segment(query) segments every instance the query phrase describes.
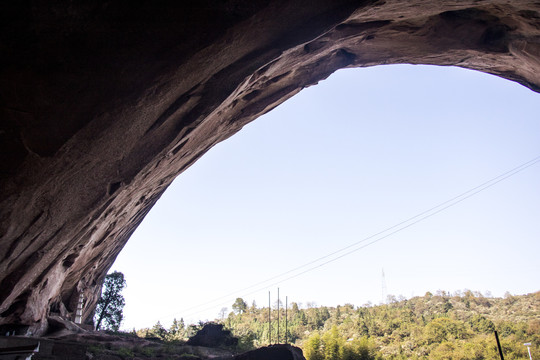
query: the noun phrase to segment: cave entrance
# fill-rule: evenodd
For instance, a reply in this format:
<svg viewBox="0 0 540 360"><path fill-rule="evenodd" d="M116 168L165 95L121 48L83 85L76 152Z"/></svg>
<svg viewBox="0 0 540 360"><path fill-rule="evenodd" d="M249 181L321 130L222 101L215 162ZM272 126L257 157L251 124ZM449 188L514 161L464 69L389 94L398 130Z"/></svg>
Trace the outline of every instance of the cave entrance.
<svg viewBox="0 0 540 360"><path fill-rule="evenodd" d="M141 221L173 180L212 147L236 133L241 128L295 94L342 68L404 63L454 65L498 75L516 81L535 91L540 91L538 38L540 33L538 4L529 1L506 3L488 0L459 2L323 1L300 3L284 1L268 2L210 2L204 6L169 0L158 6L72 6L20 2L5 7L5 34L1 89L3 122L0 132L4 157L0 217L2 259L0 275L0 324L29 325L28 334L46 334L50 310L66 308L66 316L75 311L81 291L86 302L82 318L91 318L103 277ZM273 139L275 145L289 132L288 124ZM325 159L320 165L336 163L339 157ZM318 145L324 148L330 139L323 136Z"/></svg>
<svg viewBox="0 0 540 360"><path fill-rule="evenodd" d="M127 274L126 328L151 326L158 320L167 325L174 317L188 320L217 318L221 307L230 307L235 297L247 295L244 300L266 306L267 289L251 294L259 286L206 305L209 301L269 278L354 243L431 208L535 157L540 153L539 95L516 83L479 72L452 67L394 65L340 70L317 86L310 87L251 124L230 139L219 144L175 181L136 231L112 268ZM280 284L283 293L298 302L316 301L319 305L378 303L381 299L381 268L385 271L389 294L409 296L440 289L450 291L469 288L501 296L499 282L511 293L533 291L523 274L540 272L533 258L540 249L536 240L540 234L532 225L540 214L539 169L537 165L431 218L371 246L297 278Z"/></svg>

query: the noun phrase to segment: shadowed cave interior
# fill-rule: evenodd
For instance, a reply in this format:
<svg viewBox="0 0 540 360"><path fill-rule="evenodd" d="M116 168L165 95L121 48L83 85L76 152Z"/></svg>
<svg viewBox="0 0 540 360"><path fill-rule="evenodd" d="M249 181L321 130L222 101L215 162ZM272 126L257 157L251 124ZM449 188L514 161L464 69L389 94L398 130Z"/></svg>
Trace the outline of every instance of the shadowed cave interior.
<svg viewBox="0 0 540 360"><path fill-rule="evenodd" d="M337 69L399 63L452 65L495 74L540 92L540 4L530 1L505 2L496 0L428 3L421 1L334 1L298 2L276 1L178 2L165 0L137 6L123 2L91 4L74 4L27 2L6 2L1 5L1 60L0 189L0 328L27 335L47 334L52 313L71 319L81 292L86 300L83 318L90 322L104 276L135 229L173 179L215 145L303 89L327 77Z"/></svg>

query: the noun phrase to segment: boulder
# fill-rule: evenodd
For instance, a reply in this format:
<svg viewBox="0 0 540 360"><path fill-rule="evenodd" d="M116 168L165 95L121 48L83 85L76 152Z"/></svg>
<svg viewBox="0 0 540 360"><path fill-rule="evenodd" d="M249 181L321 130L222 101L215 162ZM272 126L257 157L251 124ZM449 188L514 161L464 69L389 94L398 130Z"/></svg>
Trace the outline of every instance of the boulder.
<svg viewBox="0 0 540 360"><path fill-rule="evenodd" d="M214 348L224 346L236 346L238 343L238 338L232 336L230 330L223 330L223 324L207 323L196 334L187 341L187 345L209 347Z"/></svg>
<svg viewBox="0 0 540 360"><path fill-rule="evenodd" d="M291 345L285 344L277 344L266 347L263 347L258 349L241 354L234 357L235 360L306 360L301 349L297 347Z"/></svg>

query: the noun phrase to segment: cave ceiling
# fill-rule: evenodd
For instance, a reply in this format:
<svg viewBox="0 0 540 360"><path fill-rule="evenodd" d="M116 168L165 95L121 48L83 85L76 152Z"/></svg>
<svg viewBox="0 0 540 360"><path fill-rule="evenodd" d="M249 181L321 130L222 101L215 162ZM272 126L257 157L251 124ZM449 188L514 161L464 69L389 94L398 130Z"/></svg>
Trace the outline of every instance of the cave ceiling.
<svg viewBox="0 0 540 360"><path fill-rule="evenodd" d="M182 173L210 148L308 86L314 85L338 69L400 63L458 66L497 75L519 83L536 92L540 91L540 3L532 1L456 1L391 0L383 1L241 1L185 1L160 0L149 2L108 1L84 2L52 1L4 1L0 6L0 326L20 327L25 333L37 335L47 332L49 315L57 313L70 317L81 292L86 300L84 317L90 320L103 277L135 229L175 177Z"/></svg>

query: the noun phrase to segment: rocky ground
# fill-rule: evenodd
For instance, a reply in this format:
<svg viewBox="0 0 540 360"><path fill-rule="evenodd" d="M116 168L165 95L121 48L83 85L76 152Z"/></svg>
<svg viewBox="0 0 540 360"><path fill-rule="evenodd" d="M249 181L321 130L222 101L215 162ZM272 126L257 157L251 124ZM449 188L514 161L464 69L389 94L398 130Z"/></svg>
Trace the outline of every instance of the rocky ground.
<svg viewBox="0 0 540 360"><path fill-rule="evenodd" d="M237 354L231 349L187 345L183 343L167 343L157 340L151 340L130 336L121 336L95 332L90 332L82 334L72 334L60 336L36 338L14 336L10 337L0 337L0 348L29 345L40 343L40 350L31 359L36 360L143 360L158 359L208 360L206 359L219 360L225 359L250 360L263 359L304 360L301 349L288 345L275 345L241 354ZM0 359L12 359L0 354Z"/></svg>
<svg viewBox="0 0 540 360"><path fill-rule="evenodd" d="M40 351L34 355L32 359L37 360L114 360L137 359L218 359L233 358L233 352L226 350L184 345L180 343L167 343L139 338L98 333L89 333L85 334L76 334L59 337L30 338L26 337L1 337L0 347L6 347L21 346L40 343ZM0 359L4 358L0 354Z"/></svg>

